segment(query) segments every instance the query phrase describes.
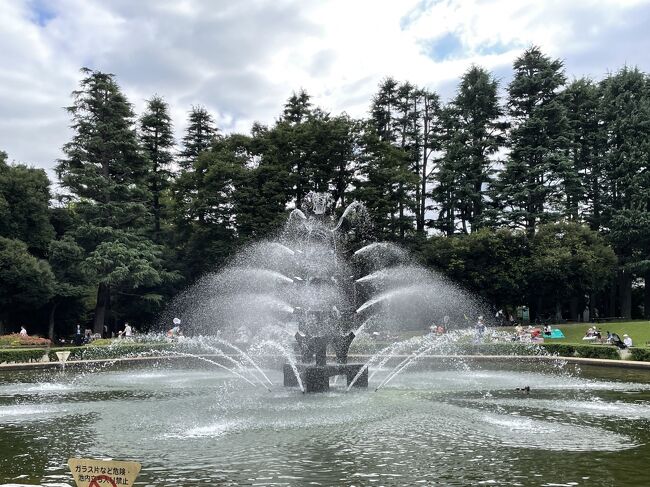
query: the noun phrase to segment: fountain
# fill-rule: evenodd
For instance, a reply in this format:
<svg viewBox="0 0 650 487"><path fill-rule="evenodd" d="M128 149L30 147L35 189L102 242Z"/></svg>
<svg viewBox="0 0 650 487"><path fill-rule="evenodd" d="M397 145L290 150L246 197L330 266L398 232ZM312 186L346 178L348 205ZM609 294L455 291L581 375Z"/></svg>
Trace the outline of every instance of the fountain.
<svg viewBox="0 0 650 487"><path fill-rule="evenodd" d="M368 388L369 367L376 359L349 362L349 351L357 335L371 333L393 341L405 329L426 331L433 321L451 320L458 327L467 325L466 318L482 313L482 305L477 299L433 272L415 264L405 250L391 243L372 241L370 220L365 207L360 202L352 202L335 218L332 197L327 193L309 192L300 207L291 211L284 228L276 238L251 245L218 272L208 274L170 306L176 312L184 313L184 323L192 323L194 333L215 335L268 354L278 354L286 360L283 366L283 384L288 387L304 386L304 392L322 392L330 390L330 379L344 376L348 387ZM435 340L426 350L437 347Z"/></svg>
<svg viewBox="0 0 650 487"><path fill-rule="evenodd" d="M269 240L253 244L218 271L205 276L170 305L170 316L181 316L186 335L167 344L164 334L133 337L139 348L152 347L134 362L109 361L21 371L0 370L0 446L0 483L72 486L66 459L76 456L138 460L142 464L141 485L417 485L640 485L639 476L650 453L650 376L647 371L570 365L559 359L536 360L532 357L469 357L466 350L476 347L472 320L486 312L480 301L437 274L416 264L401 247L370 240L364 206L352 203L335 222L328 198L312 193L303 207L291 214L283 231ZM527 356L542 353L537 346L520 344ZM444 325L445 333L428 332L432 322Z"/></svg>

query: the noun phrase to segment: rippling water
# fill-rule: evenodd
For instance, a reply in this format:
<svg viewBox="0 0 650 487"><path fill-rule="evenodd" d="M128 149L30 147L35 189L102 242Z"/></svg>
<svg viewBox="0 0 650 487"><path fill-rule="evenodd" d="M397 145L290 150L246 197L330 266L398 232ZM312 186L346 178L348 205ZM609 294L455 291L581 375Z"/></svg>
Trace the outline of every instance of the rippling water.
<svg viewBox="0 0 650 487"><path fill-rule="evenodd" d="M534 368L511 370L485 368L440 370L433 367L406 372L375 394L372 388L344 393L344 380L327 394L305 395L277 386L270 392L235 381L218 370L174 368L103 369L93 373L66 372L6 373L0 374L0 483L73 485L65 463L70 456L139 460L144 465L137 485L174 486L213 485L530 485L631 486L644 485L639 477L650 457L650 374L583 368L582 372ZM529 384L532 393L526 396L514 389ZM275 384L282 383L278 372L268 371ZM376 375L377 384L388 374L388 369Z"/></svg>

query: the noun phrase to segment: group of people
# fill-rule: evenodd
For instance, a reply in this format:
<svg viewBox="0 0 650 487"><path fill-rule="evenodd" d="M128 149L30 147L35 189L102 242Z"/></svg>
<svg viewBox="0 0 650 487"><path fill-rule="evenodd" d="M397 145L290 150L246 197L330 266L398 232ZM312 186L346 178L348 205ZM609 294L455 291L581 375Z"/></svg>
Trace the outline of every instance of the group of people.
<svg viewBox="0 0 650 487"><path fill-rule="evenodd" d="M602 338L602 334L600 329L594 326L595 327L589 327L582 339L584 341L596 341L602 343L603 339ZM611 338L611 333L610 335L608 331L608 339Z"/></svg>
<svg viewBox="0 0 650 487"><path fill-rule="evenodd" d="M444 316L442 324L436 324L434 321L429 328L431 333L438 335L441 335L445 333L449 325L450 320L449 316Z"/></svg>
<svg viewBox="0 0 650 487"><path fill-rule="evenodd" d="M623 334L623 339L616 333L611 333L610 331L606 331L606 338L603 338L600 328L594 326L588 329L582 339L585 341L589 341L599 343L603 343L615 345L621 348L628 348L633 346L633 340L627 333Z"/></svg>
<svg viewBox="0 0 650 487"><path fill-rule="evenodd" d="M515 334L512 341L533 342L543 342L544 337L552 337L552 326L549 324L545 324L543 328L536 326L528 325L526 328L521 325L517 325L515 328Z"/></svg>

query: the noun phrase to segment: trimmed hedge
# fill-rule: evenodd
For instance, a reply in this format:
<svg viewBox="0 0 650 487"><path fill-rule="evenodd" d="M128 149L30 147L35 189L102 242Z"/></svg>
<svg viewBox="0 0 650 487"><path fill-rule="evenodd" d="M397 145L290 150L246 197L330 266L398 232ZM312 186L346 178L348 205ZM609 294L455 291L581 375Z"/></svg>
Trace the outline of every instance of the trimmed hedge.
<svg viewBox="0 0 650 487"><path fill-rule="evenodd" d="M51 361L58 362L58 358L55 352L66 351L70 351L70 355L68 360L78 360L109 359L141 355L148 352L168 350L172 349L173 344L167 343L157 343L153 344L139 343L134 343L130 344L120 344L109 346L96 346L90 345L78 347L71 347L51 349L0 349L0 363L19 363L40 362L46 353Z"/></svg>
<svg viewBox="0 0 650 487"><path fill-rule="evenodd" d="M0 351L0 364L5 362L10 363L15 362L20 363L24 363L37 361L41 361L46 352L44 349L5 349Z"/></svg>
<svg viewBox="0 0 650 487"><path fill-rule="evenodd" d="M630 359L634 361L646 361L650 362L650 349L644 348L634 348L634 347L629 349L630 353Z"/></svg>
<svg viewBox="0 0 650 487"><path fill-rule="evenodd" d="M156 351L167 350L171 349L173 345L168 343L158 343L154 344L138 343L122 343L109 346L100 346L88 345L80 347L62 348L49 351L50 360L58 360L55 352L60 351L69 350L71 353L69 360L78 360L109 359L140 355L147 352Z"/></svg>
<svg viewBox="0 0 650 487"><path fill-rule="evenodd" d="M512 355L523 356L538 355L544 351L552 355L557 355L563 357L598 358L603 359L612 359L616 360L620 359L619 353L617 348L612 346L596 345L546 343L534 344L511 342L513 343L495 343L465 344L456 348L456 353L471 355L475 354L492 355Z"/></svg>
<svg viewBox="0 0 650 487"><path fill-rule="evenodd" d="M542 347L551 354L557 354L560 356L569 357L592 358L618 360L620 357L617 347L604 345L562 344L543 344Z"/></svg>

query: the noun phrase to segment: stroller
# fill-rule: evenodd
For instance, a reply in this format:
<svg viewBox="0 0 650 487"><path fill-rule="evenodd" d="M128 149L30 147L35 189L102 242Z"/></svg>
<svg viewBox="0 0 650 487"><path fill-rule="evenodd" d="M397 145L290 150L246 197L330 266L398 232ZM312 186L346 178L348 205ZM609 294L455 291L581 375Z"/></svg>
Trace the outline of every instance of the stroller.
<svg viewBox="0 0 650 487"><path fill-rule="evenodd" d="M609 340L610 342L611 343L621 349L626 349L627 347L623 342L619 336L619 335L615 333L611 333Z"/></svg>

